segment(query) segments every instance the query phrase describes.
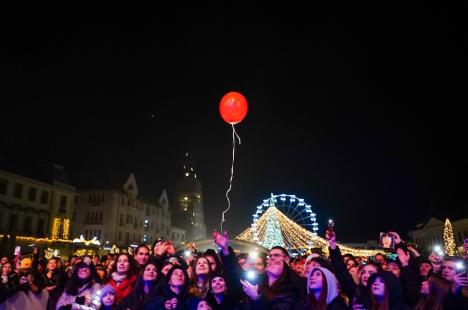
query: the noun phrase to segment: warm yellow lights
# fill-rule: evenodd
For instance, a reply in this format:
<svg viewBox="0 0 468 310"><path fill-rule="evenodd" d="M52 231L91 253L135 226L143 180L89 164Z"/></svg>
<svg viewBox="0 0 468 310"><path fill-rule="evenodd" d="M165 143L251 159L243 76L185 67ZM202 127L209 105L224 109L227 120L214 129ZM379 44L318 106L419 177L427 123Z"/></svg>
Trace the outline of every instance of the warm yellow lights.
<svg viewBox="0 0 468 310"><path fill-rule="evenodd" d="M58 239L60 236L60 231L62 220L61 218L54 218L53 223L51 235L52 240L53 239Z"/></svg>
<svg viewBox="0 0 468 310"><path fill-rule="evenodd" d="M266 230L267 219L272 216L274 216L279 224L282 238L287 249L292 250L301 250L313 248L321 248L324 253L328 255L328 241L320 237L316 236L311 232L305 229L288 218L288 217L275 207L269 207L263 215L252 225L256 225L256 229L257 235L254 235L253 229L249 228L236 237L236 239L263 244L265 240L267 229ZM377 250L357 249L349 247L343 245L339 245L342 254L350 253L355 256L359 256L366 257L374 255L381 251Z"/></svg>
<svg viewBox="0 0 468 310"><path fill-rule="evenodd" d="M445 220L444 235L443 235L445 252L448 256L454 256L455 254L456 246L454 238L454 234L453 231L452 226L448 218Z"/></svg>
<svg viewBox="0 0 468 310"><path fill-rule="evenodd" d="M69 239L70 237L70 220L68 219L64 219L63 222L63 239Z"/></svg>

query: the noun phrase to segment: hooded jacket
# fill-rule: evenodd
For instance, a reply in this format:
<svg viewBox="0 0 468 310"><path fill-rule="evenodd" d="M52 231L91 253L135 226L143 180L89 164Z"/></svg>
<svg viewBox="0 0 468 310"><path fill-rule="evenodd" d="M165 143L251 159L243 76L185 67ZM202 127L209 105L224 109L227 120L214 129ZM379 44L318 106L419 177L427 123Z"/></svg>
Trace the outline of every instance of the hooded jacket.
<svg viewBox="0 0 468 310"><path fill-rule="evenodd" d="M332 272L325 268L321 267L314 267L308 275L306 286L307 296L301 298L299 302L296 304L294 309L312 309L312 306L309 301L309 295L314 293L309 288L310 279L312 275L316 270L320 270L326 279L327 287L327 294L326 299L327 309L331 310L336 310L347 309L347 306L344 300L339 296L338 291L338 282L335 276Z"/></svg>
<svg viewBox="0 0 468 310"><path fill-rule="evenodd" d="M388 290L389 300L389 309L399 309L397 310L411 309L403 302L403 292L401 284L399 279L391 272L385 271L381 271L370 276L369 280L367 285L370 291L374 282L375 282L377 278L381 278L385 284L386 290Z"/></svg>

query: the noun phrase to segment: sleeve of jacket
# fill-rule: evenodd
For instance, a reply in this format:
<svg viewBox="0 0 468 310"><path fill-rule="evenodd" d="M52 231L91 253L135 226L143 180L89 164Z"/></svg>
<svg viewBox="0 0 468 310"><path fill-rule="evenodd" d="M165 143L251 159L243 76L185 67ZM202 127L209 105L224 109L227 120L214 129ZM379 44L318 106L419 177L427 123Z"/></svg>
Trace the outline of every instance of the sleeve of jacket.
<svg viewBox="0 0 468 310"><path fill-rule="evenodd" d="M344 293L351 301L355 293L357 286L354 281L351 275L347 270L346 266L343 261L342 255L338 246L337 245L335 250L329 249L330 256L331 262L335 270L335 274L337 278L341 288Z"/></svg>
<svg viewBox="0 0 468 310"><path fill-rule="evenodd" d="M420 284L419 280L418 275L411 266L406 266L401 268L400 280L404 294L404 299L407 304L412 307L416 306L420 299Z"/></svg>
<svg viewBox="0 0 468 310"><path fill-rule="evenodd" d="M240 283L240 277L242 270L238 263L237 257L236 257L235 253L231 247L229 249L229 255L224 256L221 251L220 255L225 277L232 296L239 300L243 297L242 287Z"/></svg>

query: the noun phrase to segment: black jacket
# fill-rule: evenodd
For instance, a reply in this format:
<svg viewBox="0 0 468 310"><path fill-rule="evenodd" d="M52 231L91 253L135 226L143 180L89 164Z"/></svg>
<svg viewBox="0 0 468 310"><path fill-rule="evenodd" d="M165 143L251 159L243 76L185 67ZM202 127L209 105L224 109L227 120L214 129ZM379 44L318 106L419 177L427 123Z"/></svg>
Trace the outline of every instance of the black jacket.
<svg viewBox="0 0 468 310"><path fill-rule="evenodd" d="M362 304L366 308L371 308L371 300L370 293L368 288L362 285L356 285L351 275L347 270L346 265L344 264L340 250L337 245L335 250L329 249L330 256L331 262L335 270L335 275L340 285L341 291L348 297L350 304L350 308L352 308L353 300L357 303Z"/></svg>
<svg viewBox="0 0 468 310"><path fill-rule="evenodd" d="M0 304L4 302L9 298L15 295L19 290L19 279L17 273L13 273L7 278L7 282L3 283L2 279L1 281L0 279Z"/></svg>
<svg viewBox="0 0 468 310"><path fill-rule="evenodd" d="M389 294L389 310L401 310L412 309L404 303L403 292L399 279L392 273L387 271L383 271L378 273L371 275L368 281L368 287L370 288L375 281L376 278L379 277L384 281L385 285L388 290Z"/></svg>
<svg viewBox="0 0 468 310"><path fill-rule="evenodd" d="M163 293L150 299L143 309L149 310L158 309L165 309L165 302L174 298L178 299L177 300L177 305L176 310L185 310L189 308L189 304L191 303L192 299L196 299L196 298L188 296L187 292L183 292L178 295L171 291L168 284L166 284L163 289Z"/></svg>
<svg viewBox="0 0 468 310"><path fill-rule="evenodd" d="M228 289L225 295L220 304L219 305L214 295L210 292L208 292L206 299L213 309L224 309L229 310L237 308L244 295L241 286L240 281L242 270L238 263L238 260L232 248L229 248L229 254L226 256L220 253L220 257L221 259L224 272L223 277L226 282Z"/></svg>
<svg viewBox="0 0 468 310"><path fill-rule="evenodd" d="M341 296L337 296L331 303L327 305L327 310L344 310L348 309L348 306L347 306L345 301L344 300ZM306 296L302 298L296 304L294 308L294 310L300 310L304 309L305 310L312 309L312 307L308 301L307 299L308 297Z"/></svg>
<svg viewBox="0 0 468 310"><path fill-rule="evenodd" d="M295 304L297 303L298 299L290 282L284 284L278 288L278 292L275 296L270 299L267 299L260 285L261 295L260 299L256 301L249 298L248 297L242 305L241 309L260 309L283 310L288 310L293 309ZM294 271L288 270L292 273Z"/></svg>

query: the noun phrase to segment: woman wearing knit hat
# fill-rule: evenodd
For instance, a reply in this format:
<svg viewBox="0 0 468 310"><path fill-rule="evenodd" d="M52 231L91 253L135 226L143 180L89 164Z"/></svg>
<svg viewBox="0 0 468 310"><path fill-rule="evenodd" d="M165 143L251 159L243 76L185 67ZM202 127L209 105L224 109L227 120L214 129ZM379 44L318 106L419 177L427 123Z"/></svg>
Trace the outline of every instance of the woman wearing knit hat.
<svg viewBox="0 0 468 310"><path fill-rule="evenodd" d="M338 283L334 274L327 269L322 267L314 267L308 275L307 288L307 295L295 305L295 309L321 309L334 310L347 309L347 306L344 300L338 294Z"/></svg>
<svg viewBox="0 0 468 310"><path fill-rule="evenodd" d="M116 305L116 292L114 288L110 285L108 284L103 287L102 287L100 295L101 305L102 305L101 310L114 310L118 309Z"/></svg>

